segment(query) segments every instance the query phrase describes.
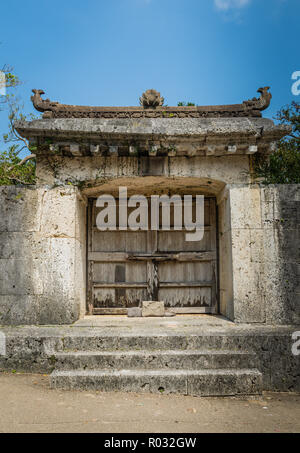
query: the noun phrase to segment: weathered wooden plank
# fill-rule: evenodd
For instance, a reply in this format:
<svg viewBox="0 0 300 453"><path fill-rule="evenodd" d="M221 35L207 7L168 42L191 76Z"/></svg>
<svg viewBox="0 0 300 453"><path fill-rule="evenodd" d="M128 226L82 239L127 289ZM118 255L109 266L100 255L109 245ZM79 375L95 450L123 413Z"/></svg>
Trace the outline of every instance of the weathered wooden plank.
<svg viewBox="0 0 300 453"><path fill-rule="evenodd" d="M150 300L158 300L158 267L156 262L151 259L147 261L147 298ZM148 252L147 256L150 258L157 255L158 233L157 231L147 231L147 252Z"/></svg>
<svg viewBox="0 0 300 453"><path fill-rule="evenodd" d="M155 254L134 254L130 255L130 253L128 258L129 260L138 261L154 261L152 260L159 261L163 261L174 260L174 255L170 254L161 255Z"/></svg>
<svg viewBox="0 0 300 453"><path fill-rule="evenodd" d="M122 284L126 282L126 268L124 264L119 264L115 266L115 283L122 283ZM115 299L116 303L121 305L125 304L126 298L126 288L120 286L115 288Z"/></svg>
<svg viewBox="0 0 300 453"><path fill-rule="evenodd" d="M94 282L93 286L95 287L93 288L147 288L147 284L145 283L131 283L127 282L121 283L123 282L117 283L107 283L103 282L99 283L98 282Z"/></svg>
<svg viewBox="0 0 300 453"><path fill-rule="evenodd" d="M186 241L186 231L159 231L158 234L159 241L158 242L158 253L167 253L174 252L172 253L193 252L206 252L210 250L210 231L206 231L202 240L200 241Z"/></svg>
<svg viewBox="0 0 300 453"><path fill-rule="evenodd" d="M89 263L89 287L93 288L92 296L88 297L94 304L94 314L127 314L127 307L138 305L141 300L165 300L166 306L180 314L188 313L192 314L215 313L217 260L216 245L216 207L214 199L205 200L205 235L202 241L194 242L187 242L185 237L186 231L138 231L115 231L102 232L91 226L95 224L96 210L94 205L90 210L88 259Z"/></svg>
<svg viewBox="0 0 300 453"><path fill-rule="evenodd" d="M214 307L175 307L177 308L170 307L170 310L175 313L179 315L188 314L216 314ZM96 315L127 315L128 309L126 308L94 308L93 310L93 314Z"/></svg>
<svg viewBox="0 0 300 453"><path fill-rule="evenodd" d="M152 253L145 254L141 253L136 254L120 252L112 252L108 253L104 252L89 252L88 256L88 260L96 262L119 263L128 261L149 261L153 260L160 261L179 261L183 262L188 261L211 261L216 260L216 252L188 252L176 253L150 254Z"/></svg>
<svg viewBox="0 0 300 453"><path fill-rule="evenodd" d="M179 315L190 314L215 314L215 310L214 307L198 307L192 308L194 307L188 307L174 308L170 307L170 311L171 311Z"/></svg>
<svg viewBox="0 0 300 453"><path fill-rule="evenodd" d="M145 261L153 260L158 261L170 261L191 262L203 262L216 260L216 252L194 252L170 253L166 253L168 252L160 254L128 254L128 260Z"/></svg>
<svg viewBox="0 0 300 453"><path fill-rule="evenodd" d="M211 250L215 250L217 256L217 233L216 228L217 228L216 224L217 224L216 200L212 199L210 199L210 224L212 225L213 229L211 233ZM217 264L216 260L211 263L212 269L212 282L213 282L211 294L212 302L212 306L213 306L216 312L217 308L218 301L217 286Z"/></svg>
<svg viewBox="0 0 300 453"><path fill-rule="evenodd" d="M159 284L158 275L158 266L157 262L153 261L149 261L147 264L147 295L149 300L157 301L158 299Z"/></svg>
<svg viewBox="0 0 300 453"><path fill-rule="evenodd" d="M143 231L136 232L128 231L101 231L97 229L93 231L93 252L105 252L107 253L116 252L147 253L146 243L147 245L147 232Z"/></svg>
<svg viewBox="0 0 300 453"><path fill-rule="evenodd" d="M93 311L93 315L127 315L128 311L128 309L124 308L94 308Z"/></svg>
<svg viewBox="0 0 300 453"><path fill-rule="evenodd" d="M165 306L170 309L177 308L209 308L212 306L211 301L211 287L184 287L164 288L160 287L159 294L159 300L165 301Z"/></svg>
<svg viewBox="0 0 300 453"><path fill-rule="evenodd" d="M186 261L190 262L197 261L204 261L202 262L216 260L216 253L214 252L186 252L188 253L183 252L175 255L177 261L182 261L182 262Z"/></svg>
<svg viewBox="0 0 300 453"><path fill-rule="evenodd" d="M205 281L199 282L192 282L186 281L188 282L160 282L159 286L161 287L159 288L197 288L212 287L213 283L212 281L208 282L203 282Z"/></svg>
<svg viewBox="0 0 300 453"><path fill-rule="evenodd" d="M92 315L93 309L93 262L88 262L87 265L87 312ZM93 233L92 229L94 202L91 200L89 200L88 205L88 213L87 217L88 229L87 248L89 254L93 249Z"/></svg>
<svg viewBox="0 0 300 453"><path fill-rule="evenodd" d="M89 252L88 256L88 260L90 261L101 262L126 262L128 259L129 255L128 253L120 252Z"/></svg>
<svg viewBox="0 0 300 453"><path fill-rule="evenodd" d="M183 224L182 230L175 229L173 226L170 226L170 229L164 230L161 228L160 227L159 231L164 231L174 233L181 231L185 233L190 231L186 229L186 228ZM145 230L138 230L138 231L128 228L128 230L126 230L126 233L136 234L137 233L145 233ZM111 233L115 235L120 234L120 232L125 231L117 229L115 230L107 230ZM95 226L91 229L94 231L102 233L107 233L107 231L102 232L104 231L99 230L97 226ZM205 232L210 232L212 229L212 227L210 226L205 226L204 229ZM190 228L194 227L194 225L191 225ZM186 226L189 227L189 225Z"/></svg>

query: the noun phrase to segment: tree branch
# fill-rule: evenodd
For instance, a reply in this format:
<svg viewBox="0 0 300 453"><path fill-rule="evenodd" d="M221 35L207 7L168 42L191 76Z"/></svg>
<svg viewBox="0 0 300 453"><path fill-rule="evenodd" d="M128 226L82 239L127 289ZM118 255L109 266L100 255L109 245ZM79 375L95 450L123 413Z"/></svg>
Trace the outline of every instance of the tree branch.
<svg viewBox="0 0 300 453"><path fill-rule="evenodd" d="M300 141L300 137L293 134L289 134L289 136L298 141Z"/></svg>
<svg viewBox="0 0 300 453"><path fill-rule="evenodd" d="M8 175L4 176L11 181L16 181L16 182L21 184L24 185L32 185L31 183L27 183L15 177L9 177Z"/></svg>
<svg viewBox="0 0 300 453"><path fill-rule="evenodd" d="M9 168L8 171L9 172L15 168L16 167L24 165L26 162L35 158L36 158L36 155L34 154L30 154L32 155L27 156L21 161L17 164Z"/></svg>
<svg viewBox="0 0 300 453"><path fill-rule="evenodd" d="M17 140L23 141L24 145L25 143L26 148L28 148L28 144L27 140L19 135L16 130L14 126L13 121L14 120L10 119L10 123L11 129Z"/></svg>

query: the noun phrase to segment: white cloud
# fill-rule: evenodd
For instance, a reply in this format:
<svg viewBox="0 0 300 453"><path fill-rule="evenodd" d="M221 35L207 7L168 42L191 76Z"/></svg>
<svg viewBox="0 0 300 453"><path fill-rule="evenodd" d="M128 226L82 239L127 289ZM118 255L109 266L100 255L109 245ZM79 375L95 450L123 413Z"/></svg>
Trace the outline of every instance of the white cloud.
<svg viewBox="0 0 300 453"><path fill-rule="evenodd" d="M247 6L253 0L214 0L215 7L219 10L222 11L227 11L233 9L242 9L242 8Z"/></svg>

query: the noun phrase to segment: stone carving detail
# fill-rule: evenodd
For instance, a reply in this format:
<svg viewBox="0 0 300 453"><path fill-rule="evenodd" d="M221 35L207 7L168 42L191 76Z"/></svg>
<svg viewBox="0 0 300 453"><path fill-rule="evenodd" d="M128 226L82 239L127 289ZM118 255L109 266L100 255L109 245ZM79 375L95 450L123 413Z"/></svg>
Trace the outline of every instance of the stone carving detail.
<svg viewBox="0 0 300 453"><path fill-rule="evenodd" d="M164 98L162 97L161 97L160 93L153 89L149 90L147 90L142 96L140 99L140 103L145 109L149 108L154 109L157 107L163 106L164 102Z"/></svg>
<svg viewBox="0 0 300 453"><path fill-rule="evenodd" d="M269 91L269 87L265 87L258 90L261 94L260 98L255 98L245 101L241 104L212 106L166 107L162 106L164 100L156 90L147 90L140 99L142 106L138 107L101 107L79 106L61 104L57 102L53 102L48 99L44 100L41 96L44 94L44 90L32 90L34 94L31 99L35 108L40 112L44 112L43 118L134 118L211 118L256 117L262 117L261 111L269 107L272 96Z"/></svg>
<svg viewBox="0 0 300 453"><path fill-rule="evenodd" d="M31 96L31 100L36 110L40 112L45 112L49 111L51 113L56 107L60 105L58 102L52 102L48 99L44 100L40 97L46 93L42 90L38 90L34 89L32 91L35 95Z"/></svg>
<svg viewBox="0 0 300 453"><path fill-rule="evenodd" d="M272 96L273 95L269 92L270 88L271 87L262 87L257 90L257 92L261 94L260 98L258 98L254 97L252 100L244 101L244 105L249 109L255 110L262 111L268 108L271 102Z"/></svg>

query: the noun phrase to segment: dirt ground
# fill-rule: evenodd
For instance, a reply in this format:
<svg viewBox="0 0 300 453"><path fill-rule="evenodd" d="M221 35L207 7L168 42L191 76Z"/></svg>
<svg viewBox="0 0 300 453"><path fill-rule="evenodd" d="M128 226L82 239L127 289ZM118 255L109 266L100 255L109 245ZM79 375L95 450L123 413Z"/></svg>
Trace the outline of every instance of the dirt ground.
<svg viewBox="0 0 300 453"><path fill-rule="evenodd" d="M276 394L266 393L261 399L213 398L201 398L161 395L147 395L70 391L50 390L48 376L0 373L0 433L94 433L207 433L211 432L226 433L267 433L300 432L300 394Z"/></svg>

